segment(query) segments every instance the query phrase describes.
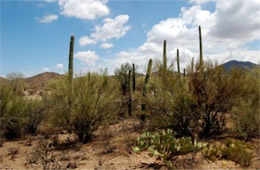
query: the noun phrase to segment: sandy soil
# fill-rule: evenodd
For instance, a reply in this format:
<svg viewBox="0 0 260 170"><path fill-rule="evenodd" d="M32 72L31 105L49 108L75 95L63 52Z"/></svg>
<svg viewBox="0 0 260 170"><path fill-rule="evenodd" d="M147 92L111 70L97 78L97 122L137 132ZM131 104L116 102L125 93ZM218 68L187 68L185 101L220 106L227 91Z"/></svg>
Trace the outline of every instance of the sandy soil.
<svg viewBox="0 0 260 170"><path fill-rule="evenodd" d="M43 157L47 155L47 160L50 160L49 164L52 169L56 167L64 169L91 169L95 170L104 169L118 169L122 170L141 169L167 169L162 163L161 161L149 156L148 152L134 153L131 148L132 141L140 134L138 131L139 121L134 119L126 119L128 120L123 120L118 123L101 128L96 132L93 140L86 144L80 144L75 142L75 135L61 134L56 137L57 138L51 137L50 139L46 139L42 136L27 137L26 139L22 139L15 141L5 141L3 145L0 149L0 169L16 169L20 170L25 169L41 169L43 166L43 160L39 155ZM238 165L231 161L221 160L213 162L202 159L202 154L198 153L194 160L191 154L181 156L175 161L175 165L180 169L243 169ZM260 163L259 148L260 140L256 139L252 141L252 145L256 148L256 154L250 169L260 169ZM49 149L46 155L43 147L47 142L49 145Z"/></svg>

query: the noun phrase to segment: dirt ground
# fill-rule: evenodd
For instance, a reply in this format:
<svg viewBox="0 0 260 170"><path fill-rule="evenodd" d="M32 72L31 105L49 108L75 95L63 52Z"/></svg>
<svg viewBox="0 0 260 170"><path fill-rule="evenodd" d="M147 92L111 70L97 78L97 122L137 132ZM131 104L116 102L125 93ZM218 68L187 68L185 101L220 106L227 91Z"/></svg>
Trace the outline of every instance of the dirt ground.
<svg viewBox="0 0 260 170"><path fill-rule="evenodd" d="M75 135L60 134L55 137L51 137L47 139L43 136L26 137L26 139L22 139L15 141L5 141L0 149L0 169L15 169L19 170L26 169L41 169L45 165L52 169L58 168L67 169L89 169L93 170L114 169L118 170L145 169L167 169L162 163L161 161L149 156L148 152L134 153L132 150L131 145L136 136L141 135L138 131L139 125L139 121L135 119L125 119L117 123L100 128L95 134L93 139L89 143L83 144L75 143ZM179 169L243 169L243 168L231 161L223 160L212 162L204 159L200 153L198 153L193 160L191 153L181 157L180 155L174 162L178 170ZM247 169L260 169L260 150L259 152L260 139L254 139L251 143L255 149L255 153L252 165Z"/></svg>

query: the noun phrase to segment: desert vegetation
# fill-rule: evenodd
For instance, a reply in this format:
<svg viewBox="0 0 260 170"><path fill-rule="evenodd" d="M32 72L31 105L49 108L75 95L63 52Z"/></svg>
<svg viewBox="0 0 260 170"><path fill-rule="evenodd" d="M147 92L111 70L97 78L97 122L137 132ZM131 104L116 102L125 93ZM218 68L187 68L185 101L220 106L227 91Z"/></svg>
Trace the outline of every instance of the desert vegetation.
<svg viewBox="0 0 260 170"><path fill-rule="evenodd" d="M200 26L199 29L199 55L197 64L192 58L191 64L181 72L180 67L180 59L182 55L177 49L176 54L176 62L167 64L167 40L163 42L163 54L162 61L147 60L147 71L145 75L136 72L136 63L124 63L116 69L113 76L109 76L106 70L98 72L75 75L73 71L74 35L70 40L68 73L60 78L52 79L44 88L40 98L33 99L24 97L24 93L28 88L21 75L13 73L8 76L10 83L0 84L0 100L1 110L0 117L1 157L3 161L5 144L9 142L23 140L28 147L32 147L25 160L24 168L28 168L32 164L37 164L32 168L55 169L77 168L82 169L87 168L86 164L77 163L76 159L89 163L92 159L83 154L74 158L64 158L70 154L63 154L72 148L79 152L92 143L101 143L100 147L104 148L100 153L105 155L117 152L123 155L133 155L144 154L156 158L146 166L138 164L135 168L154 169L164 168L168 169L175 168L201 168L201 160L213 162L223 160L229 160L238 165L234 168L260 168L259 154L260 114L260 71L257 67L250 71L235 68L228 72L218 64L203 59L203 44ZM12 161L19 152L18 146L8 151ZM103 167L105 159L97 161L95 166ZM58 158L57 151L62 152L62 157ZM66 140L59 140L62 135L66 136ZM186 157L190 157L188 163Z"/></svg>

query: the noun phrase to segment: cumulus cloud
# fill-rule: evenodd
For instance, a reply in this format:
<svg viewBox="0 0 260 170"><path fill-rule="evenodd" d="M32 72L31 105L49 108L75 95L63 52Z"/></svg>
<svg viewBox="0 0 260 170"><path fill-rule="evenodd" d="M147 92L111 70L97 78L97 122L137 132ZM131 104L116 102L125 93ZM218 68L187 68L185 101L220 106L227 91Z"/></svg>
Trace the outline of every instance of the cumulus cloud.
<svg viewBox="0 0 260 170"><path fill-rule="evenodd" d="M103 20L103 25L101 26L99 25L95 27L94 32L91 33L90 37L86 36L80 38L79 43L82 46L92 44L94 44L101 41L101 42L105 42L112 39L116 38L117 39L122 38L131 28L132 27L125 24L129 21L129 16L127 15L119 15L113 19L111 18L107 18Z"/></svg>
<svg viewBox="0 0 260 170"><path fill-rule="evenodd" d="M61 63L58 64L54 67L57 69L63 70L64 69L64 65Z"/></svg>
<svg viewBox="0 0 260 170"><path fill-rule="evenodd" d="M117 57L112 59L111 61L117 61L117 65L127 62L134 63L138 63L142 72L147 64L149 58L162 60L163 44L163 40L167 40L167 52L169 61L176 61L176 48L180 49L181 66L186 67L190 62L192 57L195 57L195 61L198 60L199 43L198 34L198 26L201 25L202 27L204 58L207 60L216 61L221 64L222 63L233 59L258 63L259 51L248 50L240 47L253 40L259 40L259 30L260 24L258 20L260 11L259 2L255 0L250 0L246 2L242 0L231 1L213 0L216 4L216 9L212 12L206 9L202 8L201 3L205 3L209 0L200 1L196 0L191 0L193 5L189 8L183 7L178 17L165 19L154 25L148 33L146 41L141 45L138 48L126 51L122 51L117 54Z"/></svg>
<svg viewBox="0 0 260 170"><path fill-rule="evenodd" d="M84 46L92 44L96 44L96 42L92 39L87 36L84 36L79 39L79 44L80 46Z"/></svg>
<svg viewBox="0 0 260 170"><path fill-rule="evenodd" d="M82 62L83 63L89 65L95 65L96 61L100 58L99 57L95 52L96 51L92 51L88 50L89 51L80 51L75 54L75 58L76 58Z"/></svg>
<svg viewBox="0 0 260 170"><path fill-rule="evenodd" d="M92 20L98 18L96 17L100 17L108 15L110 13L109 9L106 4L107 4L108 0L58 0L58 3L61 10L61 14L69 17L73 17L81 19Z"/></svg>
<svg viewBox="0 0 260 170"><path fill-rule="evenodd" d="M109 48L113 48L113 44L111 43L102 43L100 46L100 48L109 49Z"/></svg>
<svg viewBox="0 0 260 170"><path fill-rule="evenodd" d="M40 18L37 20L41 23L50 23L56 20L58 20L58 15L52 14L48 14L50 15L46 15L41 18Z"/></svg>
<svg viewBox="0 0 260 170"><path fill-rule="evenodd" d="M43 67L42 70L45 72L49 72L51 70L47 67Z"/></svg>
<svg viewBox="0 0 260 170"><path fill-rule="evenodd" d="M259 33L260 24L259 20L260 16L260 5L259 1L255 0L249 0L245 1L241 0L229 1L224 1L218 0L216 6L216 21L213 26L211 30L210 34L218 38L229 39L234 39L249 40L256 37L260 38Z"/></svg>

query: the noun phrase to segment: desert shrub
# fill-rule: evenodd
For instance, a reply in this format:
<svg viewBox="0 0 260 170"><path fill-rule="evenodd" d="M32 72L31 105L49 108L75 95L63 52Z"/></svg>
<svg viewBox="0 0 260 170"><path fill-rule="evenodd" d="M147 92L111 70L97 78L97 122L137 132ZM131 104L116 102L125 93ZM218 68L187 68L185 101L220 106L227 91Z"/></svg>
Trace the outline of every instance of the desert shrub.
<svg viewBox="0 0 260 170"><path fill-rule="evenodd" d="M120 68L115 69L114 73L116 78L120 83L121 89L123 95L126 95L128 87L129 82L127 81L129 80L128 77L129 70L132 70L132 66L128 63L124 63L126 64L122 64Z"/></svg>
<svg viewBox="0 0 260 170"><path fill-rule="evenodd" d="M205 137L207 137L213 134L219 133L223 130L225 123L225 116L232 108L235 102L235 100L239 93L239 87L240 85L235 78L231 76L226 72L225 72L224 68L220 67L209 62L205 64L203 68L204 72L200 72L198 67L195 73L191 75L189 85L191 94L193 99L195 100L194 111L198 115L200 115L200 125L201 129L200 134Z"/></svg>
<svg viewBox="0 0 260 170"><path fill-rule="evenodd" d="M241 84L240 90L242 94L240 96L237 100L237 104L233 107L232 112L232 119L234 124L233 128L234 132L236 132L239 137L241 137L246 140L252 137L256 136L260 134L260 116L259 118L260 112L260 96L259 89L260 91L259 85L260 71L256 69L251 72L249 72L245 74L239 73L241 74L240 78ZM240 72L237 70L233 70L233 76L234 74L238 74L234 72Z"/></svg>
<svg viewBox="0 0 260 170"><path fill-rule="evenodd" d="M206 146L206 143L200 143L202 142L194 143L193 143L190 137L186 137L180 138L179 139L175 138L175 134L172 130L169 129L165 130L159 130L153 133L149 132L147 132L136 138L135 147L132 148L136 152L140 151L147 150L151 153L152 156L158 157L163 160L163 161L167 166L171 166L171 160L177 156L180 155L187 154L187 153L200 150L202 147Z"/></svg>
<svg viewBox="0 0 260 170"><path fill-rule="evenodd" d="M158 128L171 128L179 134L187 136L192 136L193 134L199 119L198 114L195 114L193 107L194 105L194 101L191 94L189 93L189 89L187 85L187 80L182 75L179 81L178 76L173 70L169 68L168 72L162 72L160 65L157 72L157 76L151 80L149 88L147 97L143 99L147 106L148 117L149 115L151 120L150 126Z"/></svg>
<svg viewBox="0 0 260 170"><path fill-rule="evenodd" d="M16 94L21 96L25 93L24 92L28 86L29 85L25 82L24 77L25 76L21 73L12 72L12 73L7 74L7 79L11 80L10 81L10 86L14 92Z"/></svg>
<svg viewBox="0 0 260 170"><path fill-rule="evenodd" d="M1 108L0 117L0 121L1 137L4 137L3 136L7 139L11 139L19 137L22 135L26 123L27 103L22 97L16 95L10 87L10 86L5 85L1 85L0 88L0 110Z"/></svg>
<svg viewBox="0 0 260 170"><path fill-rule="evenodd" d="M129 93L129 70L132 70L132 66L129 63L125 63L120 66L120 68L116 68L114 72L115 77L118 82L120 83L120 87L119 87L121 92L121 96L119 96L120 98L123 102L121 103L122 105L120 107L120 115L123 116L127 111L129 106L132 107L129 104L129 98L127 94Z"/></svg>
<svg viewBox="0 0 260 170"><path fill-rule="evenodd" d="M109 77L105 74L90 73L86 76L80 77L74 79L73 83L72 102L70 108L68 108L68 99L69 89L68 84L66 78L59 80L55 84L50 85L52 88L50 96L45 99L50 103L49 116L50 120L54 126L63 128L74 132L78 137L80 141L84 143L91 139L92 134L104 120L108 120L112 117L116 115L118 107L121 103L118 99L119 92L117 82L113 78Z"/></svg>
<svg viewBox="0 0 260 170"><path fill-rule="evenodd" d="M27 109L26 113L27 113L26 117L27 121L26 119L25 131L26 133L30 133L32 135L36 135L36 134L38 127L45 118L45 105L43 101L35 100L30 100L26 103L28 103Z"/></svg>
<svg viewBox="0 0 260 170"><path fill-rule="evenodd" d="M204 157L211 160L212 161L214 161L218 159L225 159L230 160L241 165L241 166L246 167L250 166L252 158L253 158L253 153L251 149L252 149L250 145L242 141L237 140L228 138L222 143L220 143L212 144L207 147L203 148L203 153Z"/></svg>

